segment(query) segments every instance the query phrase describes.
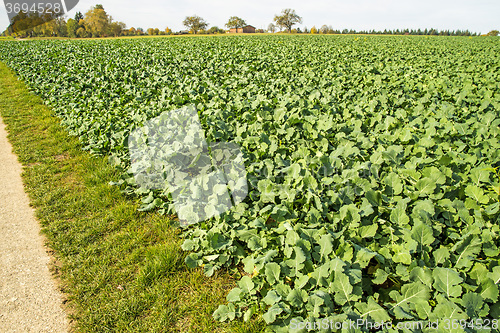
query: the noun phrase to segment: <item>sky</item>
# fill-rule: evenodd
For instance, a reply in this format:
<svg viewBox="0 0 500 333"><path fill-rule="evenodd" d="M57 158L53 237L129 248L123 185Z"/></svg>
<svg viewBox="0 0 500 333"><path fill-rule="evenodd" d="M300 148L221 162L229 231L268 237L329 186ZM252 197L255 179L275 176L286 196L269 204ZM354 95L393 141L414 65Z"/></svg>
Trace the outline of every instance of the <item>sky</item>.
<svg viewBox="0 0 500 333"><path fill-rule="evenodd" d="M167 26L174 31L184 30L182 22L186 16L197 15L202 17L212 26L223 28L230 16L239 16L255 27L265 29L273 20L275 14L279 14L283 8L292 8L302 17L303 23L296 26L310 28L314 25L318 28L325 24L340 30L344 29L367 30L435 28L441 30L467 29L472 32L485 33L495 29L500 31L500 0L492 0L353 0L349 1L329 0L253 0L249 1L229 0L150 0L142 2L127 0L80 0L77 6L68 13L67 17L73 17L78 10L84 13L96 4L101 3L114 20L125 22L127 27L156 28L164 30ZM9 24L5 7L0 5L0 31L4 30Z"/></svg>

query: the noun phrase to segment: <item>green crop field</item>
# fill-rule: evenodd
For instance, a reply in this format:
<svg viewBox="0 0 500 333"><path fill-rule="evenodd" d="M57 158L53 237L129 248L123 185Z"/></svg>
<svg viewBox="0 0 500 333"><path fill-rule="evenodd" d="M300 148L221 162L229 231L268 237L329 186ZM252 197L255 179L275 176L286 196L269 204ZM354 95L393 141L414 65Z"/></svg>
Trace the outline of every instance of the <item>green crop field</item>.
<svg viewBox="0 0 500 333"><path fill-rule="evenodd" d="M214 320L229 321L262 317L270 331L301 332L301 324L334 323L362 320L374 323L392 322L394 329L384 328L386 332L404 331L397 323L439 321L441 332L475 332L481 324L485 331L498 332L500 267L500 47L498 38L424 37L304 36L297 35L138 39L0 42L0 57L51 109L71 135L78 136L83 148L94 154L107 156L123 175L114 182L126 195L142 198L141 211L157 211L168 216L175 213L168 192L139 188L129 171L128 134L135 128L166 111L190 104L196 107L208 142L235 142L243 149L249 191L245 200L221 216L180 229L188 267L201 267L208 277L225 268L237 279L237 285L213 314Z"/></svg>

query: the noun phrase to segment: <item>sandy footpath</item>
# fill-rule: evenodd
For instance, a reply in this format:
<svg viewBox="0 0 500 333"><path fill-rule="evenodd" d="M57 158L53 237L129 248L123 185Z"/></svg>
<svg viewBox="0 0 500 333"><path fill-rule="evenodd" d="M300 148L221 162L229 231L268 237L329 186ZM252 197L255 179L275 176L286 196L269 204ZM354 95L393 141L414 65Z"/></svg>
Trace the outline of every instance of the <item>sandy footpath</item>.
<svg viewBox="0 0 500 333"><path fill-rule="evenodd" d="M0 117L0 332L4 333L13 332L68 332L68 321L65 313L62 308L62 293L57 289L48 267L50 259L44 247L39 225L34 216L34 211L29 205L29 199L25 192L21 178L21 166L12 152L11 146L6 137L5 126Z"/></svg>

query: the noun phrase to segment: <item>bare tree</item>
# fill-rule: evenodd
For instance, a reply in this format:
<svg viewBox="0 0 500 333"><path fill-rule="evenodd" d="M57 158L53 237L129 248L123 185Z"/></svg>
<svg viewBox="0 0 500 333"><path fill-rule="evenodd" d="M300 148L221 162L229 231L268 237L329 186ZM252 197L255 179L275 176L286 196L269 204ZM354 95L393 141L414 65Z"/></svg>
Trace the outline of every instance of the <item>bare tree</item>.
<svg viewBox="0 0 500 333"><path fill-rule="evenodd" d="M272 23L271 22L268 26L267 30L272 33L274 33L276 30L276 26Z"/></svg>

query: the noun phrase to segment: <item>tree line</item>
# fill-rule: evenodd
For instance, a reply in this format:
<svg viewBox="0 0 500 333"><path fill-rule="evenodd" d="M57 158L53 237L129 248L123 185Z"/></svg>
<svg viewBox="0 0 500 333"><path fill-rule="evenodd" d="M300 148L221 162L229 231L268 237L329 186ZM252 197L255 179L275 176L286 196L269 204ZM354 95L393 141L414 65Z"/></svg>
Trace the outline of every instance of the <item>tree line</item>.
<svg viewBox="0 0 500 333"><path fill-rule="evenodd" d="M102 5L98 4L92 8L83 15L81 12L77 12L74 17L67 20L63 17L55 14L42 13L41 16L38 12L28 13L20 12L12 21L8 28L4 31L3 35L10 36L33 37L67 37L74 38L78 37L82 38L95 37L120 36L124 33L126 25L122 22L114 21L112 17L105 11Z"/></svg>
<svg viewBox="0 0 500 333"><path fill-rule="evenodd" d="M185 17L183 24L187 30L176 32L167 27L163 30L156 28L149 28L145 30L139 27L127 29L125 23L116 21L105 11L102 5L98 4L84 14L77 12L74 18L66 20L62 17L52 17L46 14L40 15L36 13L32 14L20 12L7 29L2 35L6 36L39 37L63 37L78 38L120 36L163 35L191 33L196 34L217 34L226 33L227 30L215 26L209 27L209 22L197 15ZM274 33L279 32L313 34L365 34L388 35L422 35L445 36L476 36L480 34L467 30L407 29L361 30L345 29L341 30L335 29L331 26L323 25L318 29L314 25L310 30L306 27L302 29L292 27L303 22L302 18L292 9L285 9L279 14L275 15L273 22L268 25L267 29L256 29L256 33ZM236 16L231 16L225 25L226 29L238 29L247 25L245 20ZM499 34L497 30L492 30L486 35L495 36Z"/></svg>
<svg viewBox="0 0 500 333"><path fill-rule="evenodd" d="M398 29L394 30L388 29L384 29L383 31L377 30L363 30L359 31L351 29L347 29L339 30L334 29L330 26L323 25L318 30L314 25L309 31L306 27L304 30L305 33L318 34L357 34L390 35L422 35L445 36L476 36L480 34L474 32L470 32L469 30L439 30L431 28L432 29Z"/></svg>

